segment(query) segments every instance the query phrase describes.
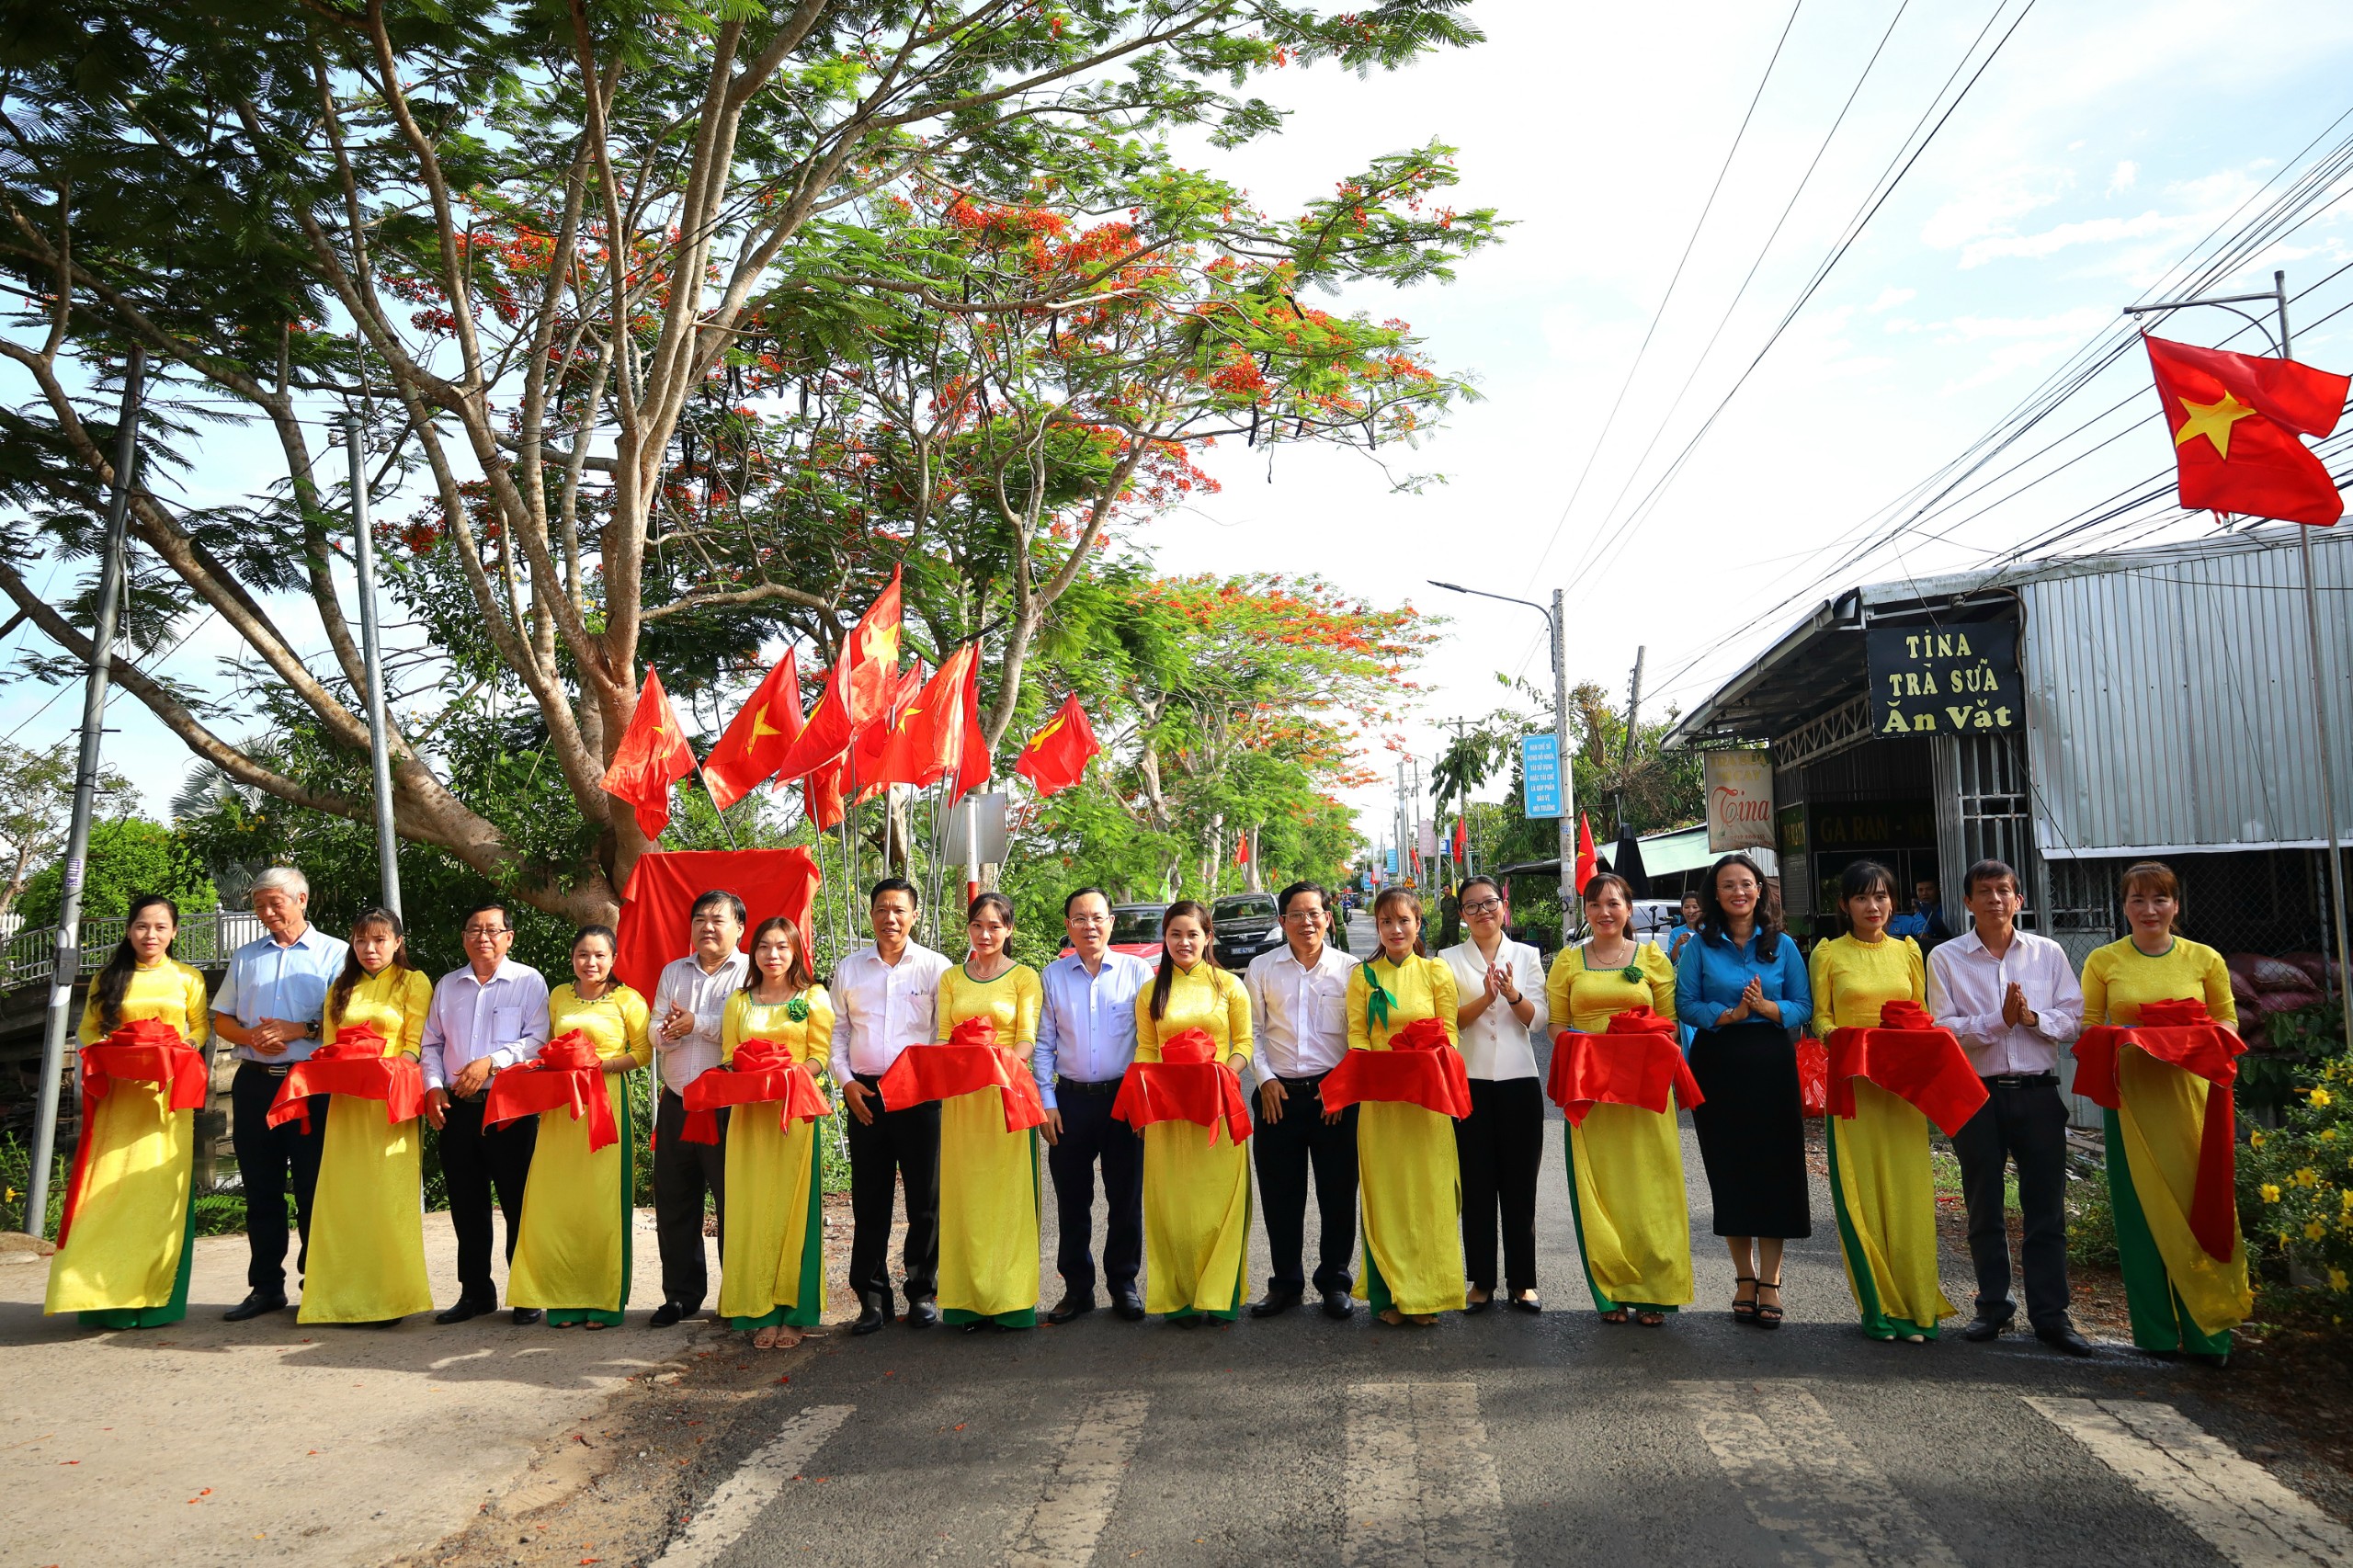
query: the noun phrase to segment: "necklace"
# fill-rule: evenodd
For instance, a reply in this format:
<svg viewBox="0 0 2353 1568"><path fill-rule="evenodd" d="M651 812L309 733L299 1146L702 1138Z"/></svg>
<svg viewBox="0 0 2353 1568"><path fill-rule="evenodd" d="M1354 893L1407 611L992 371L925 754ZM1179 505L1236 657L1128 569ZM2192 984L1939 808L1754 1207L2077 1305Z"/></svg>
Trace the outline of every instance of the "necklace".
<svg viewBox="0 0 2353 1568"><path fill-rule="evenodd" d="M1631 938L1622 938L1624 949L1622 967L1611 964L1600 959L1594 943L1588 942L1586 949L1587 971L1600 971L1616 967L1620 978L1631 983L1640 983L1643 977L1639 962L1639 946Z"/></svg>

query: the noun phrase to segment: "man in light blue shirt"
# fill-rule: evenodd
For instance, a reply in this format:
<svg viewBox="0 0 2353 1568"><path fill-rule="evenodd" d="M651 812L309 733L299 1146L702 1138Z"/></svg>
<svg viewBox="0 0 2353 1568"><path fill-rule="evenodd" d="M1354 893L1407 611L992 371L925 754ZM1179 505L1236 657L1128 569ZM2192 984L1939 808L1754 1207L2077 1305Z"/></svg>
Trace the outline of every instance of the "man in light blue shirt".
<svg viewBox="0 0 2353 1568"><path fill-rule="evenodd" d="M305 1060L321 1042L319 1033L327 993L347 960L347 944L308 925L308 880L296 869L277 866L263 872L251 890L252 907L268 934L234 950L211 1004L213 1032L233 1046L239 1063L232 1086L232 1139L245 1201L249 1294L223 1318L239 1323L287 1307L285 1259L290 1239L283 1210L290 1182L295 1198L301 1244L297 1270L307 1261L307 1235L326 1123L326 1096L314 1096L310 1118L271 1128L267 1119L291 1064Z"/></svg>
<svg viewBox="0 0 2353 1568"><path fill-rule="evenodd" d="M1108 1210L1104 1271L1115 1308L1125 1320L1139 1321L1146 1314L1136 1283L1142 1258L1142 1141L1138 1131L1110 1115L1122 1077L1136 1054L1136 998L1156 977L1153 966L1137 957L1110 950L1111 911L1107 893L1091 887L1074 891L1065 900L1065 927L1074 951L1047 965L1040 977L1043 997L1032 1066L1047 1112L1048 1161L1056 1191L1059 1234L1057 1266L1066 1287L1062 1301L1047 1314L1049 1323L1064 1324L1095 1309L1096 1265L1091 1247L1095 1165L1100 1160Z"/></svg>

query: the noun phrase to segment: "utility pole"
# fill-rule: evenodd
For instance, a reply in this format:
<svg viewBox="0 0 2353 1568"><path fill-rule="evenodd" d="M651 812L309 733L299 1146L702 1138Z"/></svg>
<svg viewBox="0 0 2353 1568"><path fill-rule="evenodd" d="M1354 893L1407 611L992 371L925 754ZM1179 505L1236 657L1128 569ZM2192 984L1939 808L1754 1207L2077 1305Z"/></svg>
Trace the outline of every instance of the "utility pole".
<svg viewBox="0 0 2353 1568"><path fill-rule="evenodd" d="M85 687L74 797L62 880L62 894L48 1006L24 1229L37 1238L45 1235L49 1177L53 1158L72 996L81 969L80 934L82 898L114 642L118 633L126 563L127 517L138 459L137 432L143 386L144 351L133 345L125 369L109 505Z"/></svg>
<svg viewBox="0 0 2353 1568"><path fill-rule="evenodd" d="M1628 825L1624 804L1625 788L1631 770L1631 755L1633 747L1642 688L1646 646L1638 646L1637 660L1632 671L1628 714L1621 747L1621 758L1615 801L1615 821L1621 831Z"/></svg>
<svg viewBox="0 0 2353 1568"><path fill-rule="evenodd" d="M1462 594L1524 605L1546 616L1550 635L1554 689L1556 757L1561 787L1562 813L1559 819L1559 876L1564 932L1574 925L1580 892L1574 882L1575 852L1575 808L1572 760L1569 748L1563 589L1553 590L1550 608L1532 601L1429 579L1433 585Z"/></svg>
<svg viewBox="0 0 2353 1568"><path fill-rule="evenodd" d="M369 726L381 906L397 915L402 915L397 838L391 773L390 743L375 580L375 566L362 420L358 410L347 410L342 423L349 465L351 505Z"/></svg>

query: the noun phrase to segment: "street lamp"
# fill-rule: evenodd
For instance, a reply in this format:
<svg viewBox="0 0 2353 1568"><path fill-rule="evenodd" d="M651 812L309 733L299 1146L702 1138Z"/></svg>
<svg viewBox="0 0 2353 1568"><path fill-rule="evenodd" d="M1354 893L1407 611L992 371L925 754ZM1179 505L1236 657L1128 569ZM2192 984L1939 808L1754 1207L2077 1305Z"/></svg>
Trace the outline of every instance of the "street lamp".
<svg viewBox="0 0 2353 1568"><path fill-rule="evenodd" d="M1574 785L1569 746L1563 589L1554 589L1550 608L1537 602L1435 580L1427 580L1434 586L1467 596L1486 597L1532 608L1546 618L1550 635L1554 689L1556 752L1562 795L1562 813L1559 820L1560 885L1564 933L1573 922L1573 913L1578 908L1578 891L1574 883L1576 847L1574 830Z"/></svg>

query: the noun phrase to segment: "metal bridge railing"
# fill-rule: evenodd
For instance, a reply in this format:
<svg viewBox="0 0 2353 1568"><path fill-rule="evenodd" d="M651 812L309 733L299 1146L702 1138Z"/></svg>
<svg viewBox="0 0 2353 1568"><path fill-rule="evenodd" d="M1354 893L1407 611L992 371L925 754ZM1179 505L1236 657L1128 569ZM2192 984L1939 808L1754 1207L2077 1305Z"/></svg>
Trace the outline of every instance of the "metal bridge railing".
<svg viewBox="0 0 2353 1568"><path fill-rule="evenodd" d="M224 910L184 915L172 952L181 961L200 969L219 966L238 947L267 934L258 917L249 911ZM18 932L0 946L0 990L51 982L54 973L57 928L52 926ZM120 916L87 919L82 923L78 972L86 976L103 967L122 939L127 922Z"/></svg>

